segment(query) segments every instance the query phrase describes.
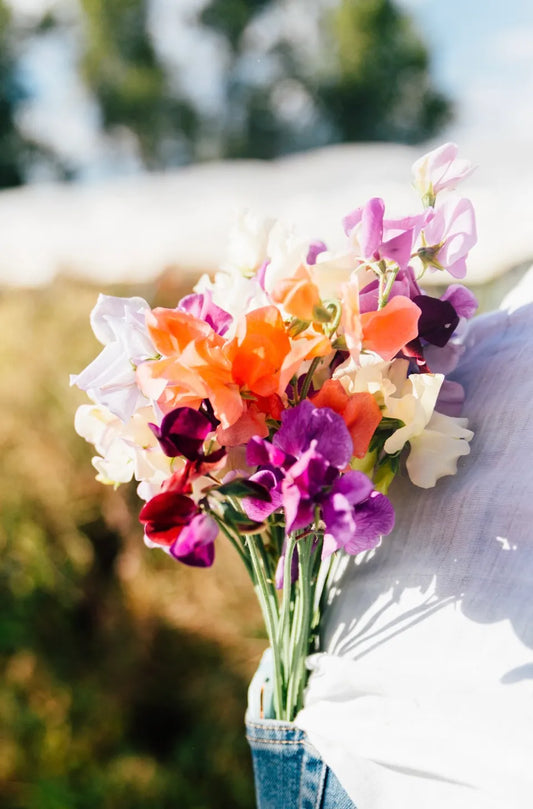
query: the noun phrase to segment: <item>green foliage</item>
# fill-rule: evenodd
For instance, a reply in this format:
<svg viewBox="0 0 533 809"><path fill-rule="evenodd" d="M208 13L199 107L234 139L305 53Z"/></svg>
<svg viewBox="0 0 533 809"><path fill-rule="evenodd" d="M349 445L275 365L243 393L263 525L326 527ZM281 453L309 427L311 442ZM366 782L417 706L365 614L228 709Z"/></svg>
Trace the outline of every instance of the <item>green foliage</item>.
<svg viewBox="0 0 533 809"><path fill-rule="evenodd" d="M197 117L193 105L170 89L164 70L157 58L147 26L148 2L143 0L81 0L84 13L86 44L82 65L84 77L100 103L105 127L111 129L118 126L125 126L131 129L137 137L144 161L148 167L155 168L174 162L187 162L193 155L192 141L196 133Z"/></svg>
<svg viewBox="0 0 533 809"><path fill-rule="evenodd" d="M266 159L331 142L378 140L417 142L435 134L451 113L448 101L430 86L428 53L408 18L389 0L344 0L332 9L325 4L315 21L315 44L311 48L280 31L264 51L255 51L249 36L253 26L269 28L279 4L274 0L212 0L198 12L198 24L218 36L221 50L226 54L228 67L221 78L223 98L222 110L217 116L202 109L201 99L188 100L170 83L156 53L147 28L147 0L81 0L86 16L87 46L83 63L85 76L101 104L105 127L127 126L136 133L147 166L168 165L170 153L180 162L202 158L206 153L230 158L249 157ZM311 26L316 3L305 23Z"/></svg>
<svg viewBox="0 0 533 809"><path fill-rule="evenodd" d="M0 804L5 809L172 809L178 806L190 809L244 809L253 805L251 766L243 729L246 685L265 642L252 639L259 624L253 592L232 548L218 547L216 567L200 576L162 554L145 549L137 519L139 504L133 488L121 487L117 492L94 481L90 447L73 432L73 410L86 397L68 386L68 373L79 371L99 351L87 321L98 291L78 284L59 281L47 289L2 291L0 298L1 339L0 344L0 554ZM180 297L177 290L138 289L107 289L108 294L141 294L157 303L169 305Z"/></svg>
<svg viewBox="0 0 533 809"><path fill-rule="evenodd" d="M399 11L390 0L344 0L332 18L332 39L337 58L338 73L317 86L317 94L323 109L331 119L342 140L374 140L418 142L434 134L448 120L450 111L449 104L443 96L431 88L428 75L429 63L428 53L406 14Z"/></svg>
<svg viewBox="0 0 533 809"><path fill-rule="evenodd" d="M22 91L16 79L16 63L11 40L12 30L10 14L4 2L0 1L0 187L5 187L19 185L23 180L23 164L28 148L28 144L18 131L15 122L15 114L16 108L22 97Z"/></svg>

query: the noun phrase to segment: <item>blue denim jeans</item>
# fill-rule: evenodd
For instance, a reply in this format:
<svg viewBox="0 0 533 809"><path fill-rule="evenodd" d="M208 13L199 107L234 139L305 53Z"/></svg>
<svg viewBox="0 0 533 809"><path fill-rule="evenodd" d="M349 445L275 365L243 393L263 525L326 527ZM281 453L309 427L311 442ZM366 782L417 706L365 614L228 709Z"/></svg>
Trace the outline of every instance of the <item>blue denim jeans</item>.
<svg viewBox="0 0 533 809"><path fill-rule="evenodd" d="M251 748L255 780L257 809L355 809L354 805L334 774L307 740L305 732L290 723L272 719L246 719L247 738Z"/></svg>

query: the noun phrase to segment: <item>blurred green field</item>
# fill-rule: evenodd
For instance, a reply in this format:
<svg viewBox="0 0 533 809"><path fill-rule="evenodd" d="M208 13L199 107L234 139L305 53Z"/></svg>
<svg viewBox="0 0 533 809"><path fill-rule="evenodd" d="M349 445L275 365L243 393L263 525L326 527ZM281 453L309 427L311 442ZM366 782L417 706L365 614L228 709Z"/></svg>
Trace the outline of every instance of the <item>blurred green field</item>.
<svg viewBox="0 0 533 809"><path fill-rule="evenodd" d="M242 727L247 684L265 645L259 612L246 576L232 550L219 541L215 566L208 571L187 568L144 546L137 518L139 503L133 486L113 490L94 481L90 447L73 432L73 415L86 396L68 385L68 372L79 372L99 351L87 319L99 291L115 294L143 294L152 304L173 306L184 291L176 279L167 275L161 282L141 287L95 289L84 283L61 279L40 290L5 290L0 293L0 443L2 460L0 477L0 806L5 809L206 809L253 807L253 787L250 758Z"/></svg>

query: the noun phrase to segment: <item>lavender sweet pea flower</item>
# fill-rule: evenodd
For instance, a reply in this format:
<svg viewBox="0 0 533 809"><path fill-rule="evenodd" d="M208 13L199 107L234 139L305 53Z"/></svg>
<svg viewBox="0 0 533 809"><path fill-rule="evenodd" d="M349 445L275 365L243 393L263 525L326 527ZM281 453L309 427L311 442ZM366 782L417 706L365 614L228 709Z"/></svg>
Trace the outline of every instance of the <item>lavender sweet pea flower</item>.
<svg viewBox="0 0 533 809"><path fill-rule="evenodd" d="M71 376L70 383L87 392L92 400L106 407L125 424L138 408L148 405L148 401L138 388L135 373L136 366L158 354L149 336L145 322L145 315L150 306L140 297L124 298L104 295L100 295L91 315L91 325L96 336L105 347L95 360L86 367L80 374Z"/></svg>
<svg viewBox="0 0 533 809"><path fill-rule="evenodd" d="M436 207L423 232L426 245L418 250L418 254L425 265L437 269L446 269L453 277L462 278L466 275L466 258L471 248L475 245L477 238L474 210L471 201L465 198L458 199L452 197Z"/></svg>
<svg viewBox="0 0 533 809"><path fill-rule="evenodd" d="M419 216L396 220L384 220L384 201L380 198L372 198L363 206L353 211L344 218L343 223L346 234L355 241L355 248L359 253L360 260L376 261L387 259L394 261L402 270L408 265L411 255L413 242L425 220L425 213Z"/></svg>
<svg viewBox="0 0 533 809"><path fill-rule="evenodd" d="M212 292L208 289L203 292L190 294L181 299L177 308L205 321L209 325L213 328L215 332L222 336L227 332L233 321L233 316L213 302Z"/></svg>
<svg viewBox="0 0 533 809"><path fill-rule="evenodd" d="M441 300L445 300L450 302L459 317L469 319L473 317L478 307L478 302L473 292L467 288L460 284L451 284L441 297Z"/></svg>

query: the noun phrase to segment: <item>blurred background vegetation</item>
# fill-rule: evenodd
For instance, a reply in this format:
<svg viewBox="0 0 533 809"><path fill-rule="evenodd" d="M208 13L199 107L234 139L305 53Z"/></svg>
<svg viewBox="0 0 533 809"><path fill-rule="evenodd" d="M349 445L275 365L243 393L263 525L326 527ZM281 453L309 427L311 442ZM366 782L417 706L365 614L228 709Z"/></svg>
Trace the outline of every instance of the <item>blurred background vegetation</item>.
<svg viewBox="0 0 533 809"><path fill-rule="evenodd" d="M33 130L30 134L21 114L35 90L22 69L20 57L34 42L66 35L76 51L76 68L85 88L97 106L100 125L110 137L131 136L144 168L159 169L212 158L241 157L266 159L331 143L376 140L416 144L436 134L451 116L451 102L430 82L429 53L406 12L389 0L293 0L294 14L282 16L283 8L292 5L280 0L212 0L185 4L189 9L183 17L191 32L209 42L220 66L213 78L213 96L208 104L198 88L187 83L184 66L179 64L180 40L165 51L157 34L157 4L146 0L75 0L30 22L16 22L5 0L0 0L0 187L23 183L29 168L43 162L58 176L76 177L76 166L50 148Z"/></svg>
<svg viewBox="0 0 533 809"><path fill-rule="evenodd" d="M251 765L242 727L247 685L265 645L258 609L246 577L233 553L220 542L215 566L207 571L181 567L162 553L145 549L137 516L139 505L133 487L111 490L95 482L90 449L73 431L73 414L84 395L68 387L68 372L78 373L98 352L87 321L98 292L144 295L153 305L173 305L187 290L167 275L147 286L97 288L61 277L45 289L0 289L0 504L0 804L3 809L227 809L253 806ZM230 157L269 158L330 143L360 140L421 141L437 132L451 114L451 103L430 84L428 52L407 16L388 0L350 0L300 3L306 22L290 31L274 24L281 3L274 0L215 0L191 5L189 17L221 54L217 109L203 104L157 47L148 0L79 0L23 25L12 16L8 2L0 0L0 187L20 185L44 166L50 178L77 179L78 167L25 125L24 109L33 90L19 64L29 43L63 32L76 44L78 74L97 107L101 128L111 138L127 134L134 142L143 168L160 169L206 159Z"/></svg>

